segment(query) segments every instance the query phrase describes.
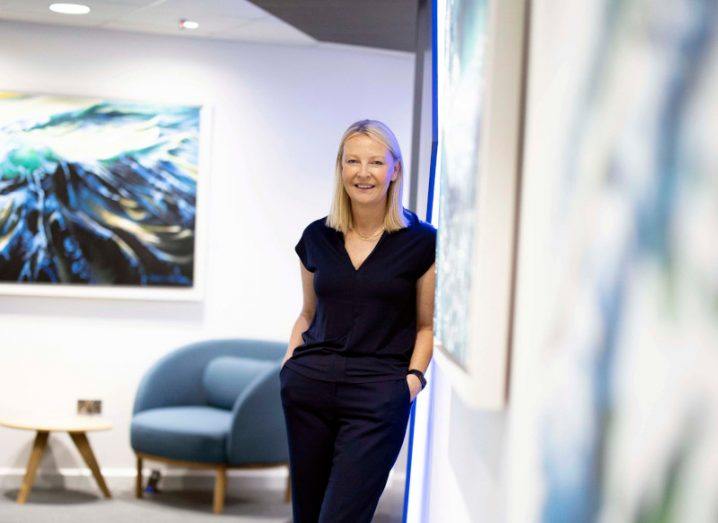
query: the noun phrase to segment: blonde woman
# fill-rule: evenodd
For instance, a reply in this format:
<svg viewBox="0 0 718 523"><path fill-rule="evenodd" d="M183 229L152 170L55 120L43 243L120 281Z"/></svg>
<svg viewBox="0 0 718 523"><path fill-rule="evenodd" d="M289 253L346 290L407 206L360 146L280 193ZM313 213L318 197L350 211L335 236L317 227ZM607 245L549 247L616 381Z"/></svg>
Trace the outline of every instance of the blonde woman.
<svg viewBox="0 0 718 523"><path fill-rule="evenodd" d="M424 373L431 359L436 229L402 206L403 162L398 142L389 128L377 120L363 120L350 125L341 138L336 160L334 197L329 215L314 221L305 228L295 249L299 257L303 292L303 308L295 324L280 373L281 395L289 441L293 515L295 523L349 523L370 522L403 442L412 401L425 385Z"/></svg>

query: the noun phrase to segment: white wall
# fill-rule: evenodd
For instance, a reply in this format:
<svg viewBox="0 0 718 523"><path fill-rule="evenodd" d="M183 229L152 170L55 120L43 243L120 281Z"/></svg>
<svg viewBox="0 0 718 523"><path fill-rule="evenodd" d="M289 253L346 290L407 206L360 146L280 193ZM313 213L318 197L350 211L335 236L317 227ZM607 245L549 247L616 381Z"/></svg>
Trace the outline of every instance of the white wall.
<svg viewBox="0 0 718 523"><path fill-rule="evenodd" d="M503 509L502 496L504 469L502 462L504 454L507 431L506 426L507 412L478 411L464 404L454 391L439 366L433 363L431 376L433 385L430 459L428 463L429 485L428 499L422 521L459 523L478 522L496 523L502 520Z"/></svg>
<svg viewBox="0 0 718 523"><path fill-rule="evenodd" d="M328 213L333 160L341 133L351 121L366 117L382 119L396 132L407 160L410 155L413 73L413 55L336 46L297 47L187 39L77 28L0 22L0 89L138 99L204 103L213 107L212 150L207 220L209 224L206 293L203 303L179 303L0 296L1 365L0 370L0 415L19 412L74 413L76 398L102 399L104 415L114 423L114 430L89 436L103 468L131 469L135 464L129 443L129 425L135 390L144 371L160 356L187 342L218 337L252 337L281 341L287 340L301 303L298 260L292 249L306 223ZM0 469L24 469L31 445L30 432L0 429ZM53 435L41 469L85 467L66 435Z"/></svg>

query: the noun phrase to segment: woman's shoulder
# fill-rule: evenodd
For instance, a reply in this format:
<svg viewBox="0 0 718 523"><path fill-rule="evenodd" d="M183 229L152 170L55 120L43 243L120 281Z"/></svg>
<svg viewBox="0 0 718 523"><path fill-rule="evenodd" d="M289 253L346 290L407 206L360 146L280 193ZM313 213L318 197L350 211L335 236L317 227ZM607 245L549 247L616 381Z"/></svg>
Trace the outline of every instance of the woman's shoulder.
<svg viewBox="0 0 718 523"><path fill-rule="evenodd" d="M303 233L304 235L311 234L325 233L329 228L326 224L327 216L322 217L312 221L305 227Z"/></svg>
<svg viewBox="0 0 718 523"><path fill-rule="evenodd" d="M437 232L436 228L430 223L423 220L414 212L408 209L404 209L405 212L409 218L409 228L414 231L414 233L420 236L430 238L435 237Z"/></svg>

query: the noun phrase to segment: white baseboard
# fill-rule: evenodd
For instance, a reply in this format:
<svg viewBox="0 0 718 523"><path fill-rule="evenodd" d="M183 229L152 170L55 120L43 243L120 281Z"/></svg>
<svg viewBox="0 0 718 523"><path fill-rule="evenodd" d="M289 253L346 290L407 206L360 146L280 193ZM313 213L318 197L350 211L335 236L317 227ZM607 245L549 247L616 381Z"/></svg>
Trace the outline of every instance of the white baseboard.
<svg viewBox="0 0 718 523"><path fill-rule="evenodd" d="M278 466L259 469L231 469L227 471L228 481L227 492L268 491L284 491L288 475L288 466ZM142 472L145 482L154 468L161 471L160 487L168 490L181 489L212 490L214 486L215 472L210 469L190 469L174 467L170 468L159 462L154 466L146 462ZM40 468L36 475L34 486L41 488L63 488L83 490L97 488L88 468L65 468L46 470ZM133 490L135 483L135 468L102 468L102 473L110 490ZM25 469L15 468L0 468L0 484L3 489L19 489L25 473ZM405 471L392 469L387 482L389 485L405 481Z"/></svg>
<svg viewBox="0 0 718 523"><path fill-rule="evenodd" d="M276 490L281 492L285 488L288 475L287 465L262 469L231 469L227 471L228 481L228 493L234 490L241 491ZM160 488L170 489L183 489L212 490L214 485L214 470L169 468L158 462L155 467L152 462L146 463L142 473L146 481L153 469L161 470ZM97 487L88 468L61 468L60 469L46 470L39 469L33 485L40 488L67 488L80 490ZM133 490L135 483L135 468L102 468L102 473L110 490ZM0 483L4 489L20 488L26 470L17 468L0 468Z"/></svg>

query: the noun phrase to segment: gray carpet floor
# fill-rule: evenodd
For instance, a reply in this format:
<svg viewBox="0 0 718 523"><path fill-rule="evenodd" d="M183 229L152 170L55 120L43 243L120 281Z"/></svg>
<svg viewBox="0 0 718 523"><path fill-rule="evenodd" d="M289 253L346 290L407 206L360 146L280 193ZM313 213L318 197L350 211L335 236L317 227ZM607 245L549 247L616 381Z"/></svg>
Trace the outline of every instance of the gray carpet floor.
<svg viewBox="0 0 718 523"><path fill-rule="evenodd" d="M37 487L32 490L25 505L16 504L17 489L0 491L0 523L111 523L142 522L173 523L190 522L197 523L225 521L242 522L285 523L291 522L291 504L282 502L283 493L277 491L244 493L241 497L228 494L223 514L218 515L212 514L212 491L176 490L147 495L141 500L135 499L133 491L112 489L113 498L108 500L93 491ZM396 489L386 488L375 514L374 523L400 523L403 498L403 493Z"/></svg>

